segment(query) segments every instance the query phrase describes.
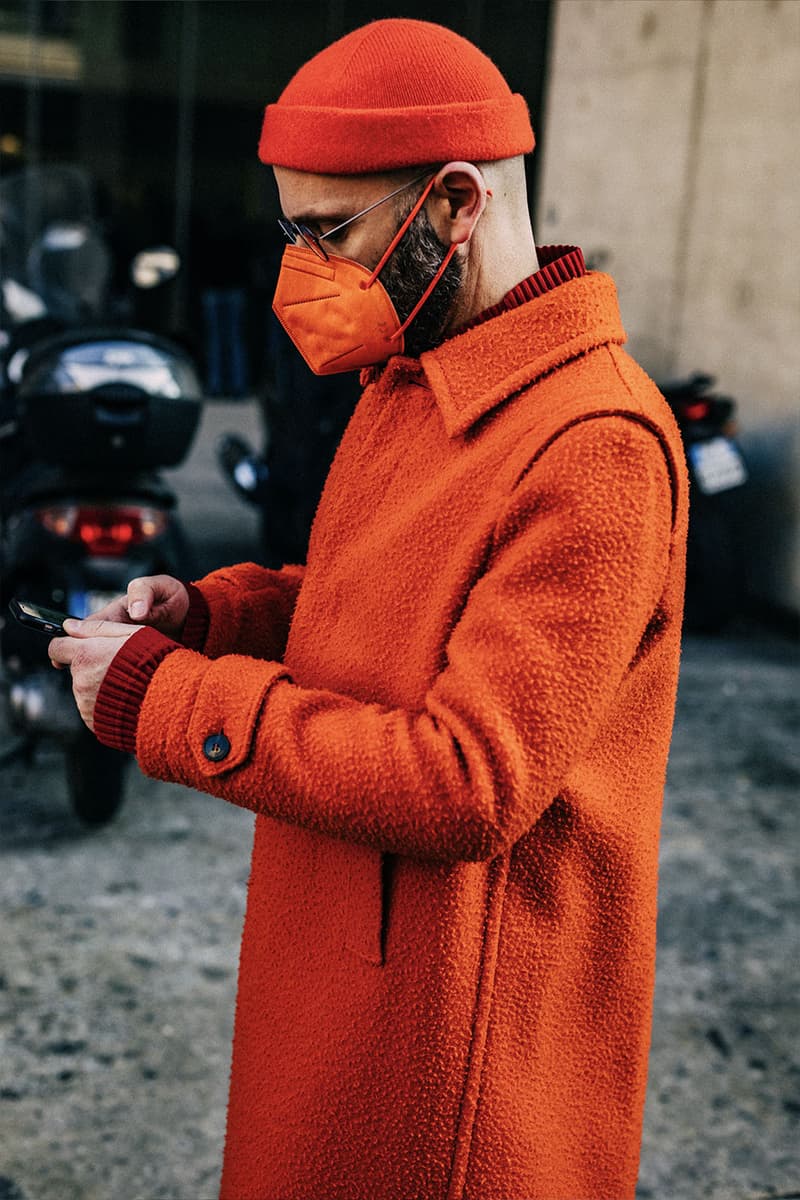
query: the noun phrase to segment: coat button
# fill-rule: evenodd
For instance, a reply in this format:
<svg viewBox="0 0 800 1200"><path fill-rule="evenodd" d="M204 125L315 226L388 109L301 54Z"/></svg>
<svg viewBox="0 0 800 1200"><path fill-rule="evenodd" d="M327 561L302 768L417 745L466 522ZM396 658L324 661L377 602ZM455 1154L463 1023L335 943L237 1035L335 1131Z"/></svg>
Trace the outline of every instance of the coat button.
<svg viewBox="0 0 800 1200"><path fill-rule="evenodd" d="M213 762L218 762L225 758L230 752L230 743L224 733L220 732L209 735L205 740L203 744L203 752L207 759Z"/></svg>

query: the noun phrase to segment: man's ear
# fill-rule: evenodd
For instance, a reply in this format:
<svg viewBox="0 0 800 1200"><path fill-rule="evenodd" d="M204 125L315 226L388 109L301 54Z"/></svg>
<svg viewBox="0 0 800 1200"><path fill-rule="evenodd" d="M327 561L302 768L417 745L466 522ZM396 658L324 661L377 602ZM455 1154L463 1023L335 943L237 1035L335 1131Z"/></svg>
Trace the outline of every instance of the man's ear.
<svg viewBox="0 0 800 1200"><path fill-rule="evenodd" d="M484 179L476 166L466 162L450 162L441 168L435 179L432 192L439 202L436 206L435 226L442 241L459 244L469 241L479 218L484 210L489 193Z"/></svg>

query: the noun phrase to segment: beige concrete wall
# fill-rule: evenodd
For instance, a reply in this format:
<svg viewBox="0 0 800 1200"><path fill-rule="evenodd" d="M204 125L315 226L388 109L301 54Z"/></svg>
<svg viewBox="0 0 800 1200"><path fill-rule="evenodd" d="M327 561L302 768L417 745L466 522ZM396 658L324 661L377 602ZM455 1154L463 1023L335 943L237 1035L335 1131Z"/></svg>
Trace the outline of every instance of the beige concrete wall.
<svg viewBox="0 0 800 1200"><path fill-rule="evenodd" d="M796 0L557 0L548 90L537 237L543 242L574 241L616 278L631 351L656 377L704 368L717 376L720 388L738 398L743 441L751 459L753 483L747 509L751 591L776 604L800 611L800 272L797 261L800 238L800 3Z"/></svg>

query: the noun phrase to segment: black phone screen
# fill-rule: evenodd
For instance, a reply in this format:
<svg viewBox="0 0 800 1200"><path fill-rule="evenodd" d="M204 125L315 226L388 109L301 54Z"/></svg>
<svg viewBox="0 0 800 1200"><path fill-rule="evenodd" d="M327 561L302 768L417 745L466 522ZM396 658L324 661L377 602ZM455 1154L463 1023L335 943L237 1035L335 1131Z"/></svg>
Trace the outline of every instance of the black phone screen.
<svg viewBox="0 0 800 1200"><path fill-rule="evenodd" d="M68 615L30 602L15 598L10 601L10 608L14 616L26 627L38 630L50 636L63 635L63 621L68 619Z"/></svg>

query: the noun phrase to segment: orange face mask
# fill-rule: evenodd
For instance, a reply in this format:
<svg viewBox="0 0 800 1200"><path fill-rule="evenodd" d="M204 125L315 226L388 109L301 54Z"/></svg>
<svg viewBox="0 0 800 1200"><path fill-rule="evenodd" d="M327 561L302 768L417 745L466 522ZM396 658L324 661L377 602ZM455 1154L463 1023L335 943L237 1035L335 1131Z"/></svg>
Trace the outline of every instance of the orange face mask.
<svg viewBox="0 0 800 1200"><path fill-rule="evenodd" d="M405 331L423 306L439 281L457 248L452 244L424 293L405 321L401 323L390 297L378 277L424 202L433 184L432 178L373 271L352 260L331 254L325 262L307 247L290 245L285 248L273 303L273 311L311 370L318 375L336 374L380 363L403 351Z"/></svg>
<svg viewBox="0 0 800 1200"><path fill-rule="evenodd" d="M355 262L334 255L324 262L306 247L286 246L273 303L273 310L297 349L315 375L325 375L349 371L386 360L393 354L402 353L404 345L399 318L388 294L378 280L368 287L372 272Z"/></svg>

